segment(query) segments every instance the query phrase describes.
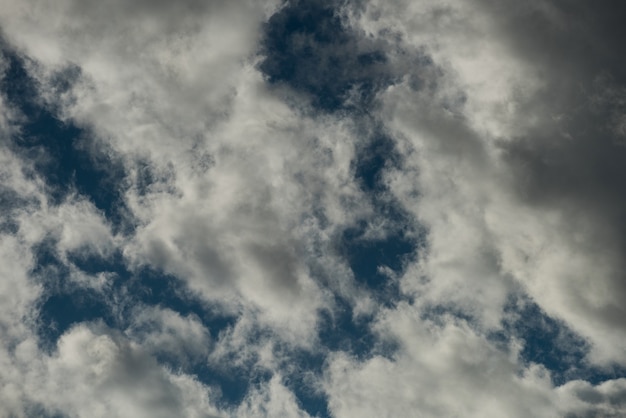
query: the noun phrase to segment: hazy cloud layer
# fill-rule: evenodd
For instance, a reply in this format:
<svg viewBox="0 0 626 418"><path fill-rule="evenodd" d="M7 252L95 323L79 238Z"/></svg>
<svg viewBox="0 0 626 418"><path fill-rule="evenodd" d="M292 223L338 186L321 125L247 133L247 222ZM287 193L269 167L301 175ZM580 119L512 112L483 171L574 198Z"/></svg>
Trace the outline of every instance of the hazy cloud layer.
<svg viewBox="0 0 626 418"><path fill-rule="evenodd" d="M624 8L620 3L451 1L179 1L178 2L10 1L0 9L0 260L0 416L368 417L439 416L500 417L616 417L626 414L626 350L624 253L626 84L622 53Z"/></svg>

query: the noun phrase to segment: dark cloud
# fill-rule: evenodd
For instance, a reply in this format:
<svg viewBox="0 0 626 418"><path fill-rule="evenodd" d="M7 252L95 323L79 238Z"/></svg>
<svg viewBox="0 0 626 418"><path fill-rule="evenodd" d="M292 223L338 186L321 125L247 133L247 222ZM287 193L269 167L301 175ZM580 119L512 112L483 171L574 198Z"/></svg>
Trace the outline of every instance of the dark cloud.
<svg viewBox="0 0 626 418"><path fill-rule="evenodd" d="M516 188L523 201L539 207L557 209L564 214L569 229L565 234L582 234L584 242L578 243L591 258L596 254L600 257L610 254L611 272L608 277L588 277L589 281L607 282L616 298L596 307L582 297L578 299L579 308L613 327L625 329L623 319L626 315L621 299L626 298L626 276L623 272L625 265L622 255L626 250L626 150L622 125L626 109L626 60L621 51L626 32L623 22L626 17L626 8L622 2L612 1L596 3L558 1L547 4L536 2L507 6L490 2L482 2L501 25L502 32L514 52L529 62L544 86L520 107L520 117L539 121L515 138L506 139L501 146L518 182Z"/></svg>
<svg viewBox="0 0 626 418"><path fill-rule="evenodd" d="M538 2L531 2L515 6L483 1L502 25L501 30L514 52L530 62L544 86L526 102L521 103L520 117L537 118L539 123L512 141L502 144L514 168L521 170L517 178L525 180L521 188L526 197L538 203L559 204L564 199L575 203L579 208L603 211L599 219L605 216L615 225L622 223L626 204L621 190L626 182L626 149L614 118L626 114L626 58L618 52L626 35L623 20L626 16L626 6L620 1L609 1L598 4L577 1ZM616 231L623 236L619 226Z"/></svg>
<svg viewBox="0 0 626 418"><path fill-rule="evenodd" d="M276 287L278 291L287 291L287 296L295 297L299 293L297 256L292 247L277 245L266 245L252 244L247 248L252 257L261 267L270 281Z"/></svg>
<svg viewBox="0 0 626 418"><path fill-rule="evenodd" d="M626 76L625 58L616 52L620 50L626 32L622 24L626 11L626 5L618 0L610 0L592 4L584 1L566 1L562 0L549 2L533 1L523 3L480 0L477 4L482 4L487 12L491 13L495 21L512 47L529 61L540 65L541 73L557 86L564 86L558 82L563 82L565 86L574 79L581 81L590 81L600 71L609 71L614 76L623 81Z"/></svg>

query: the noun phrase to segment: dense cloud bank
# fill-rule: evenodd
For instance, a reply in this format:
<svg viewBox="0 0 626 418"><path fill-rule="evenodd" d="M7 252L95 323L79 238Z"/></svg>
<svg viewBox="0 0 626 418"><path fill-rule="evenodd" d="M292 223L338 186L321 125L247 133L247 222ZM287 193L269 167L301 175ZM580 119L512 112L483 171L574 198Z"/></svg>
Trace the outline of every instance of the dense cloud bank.
<svg viewBox="0 0 626 418"><path fill-rule="evenodd" d="M8 1L0 9L0 417L123 417L409 417L616 417L626 415L626 279L623 253L626 249L626 59L622 53L626 9L620 2L451 0L289 1Z"/></svg>

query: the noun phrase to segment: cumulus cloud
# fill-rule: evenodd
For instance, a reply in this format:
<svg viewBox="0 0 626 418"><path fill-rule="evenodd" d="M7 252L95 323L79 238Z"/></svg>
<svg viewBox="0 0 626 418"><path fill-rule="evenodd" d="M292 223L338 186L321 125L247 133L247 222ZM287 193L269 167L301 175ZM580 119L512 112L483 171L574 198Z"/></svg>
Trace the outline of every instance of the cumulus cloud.
<svg viewBox="0 0 626 418"><path fill-rule="evenodd" d="M624 67L619 49L621 5L572 3L467 1L259 2L248 1L106 2L63 0L9 2L0 12L2 35L0 118L0 277L0 414L11 416L335 416L618 416L624 412L624 316L623 237ZM556 367L549 357L565 351L576 354ZM552 327L567 338L531 335ZM548 321L548 327L520 326Z"/></svg>
<svg viewBox="0 0 626 418"><path fill-rule="evenodd" d="M378 4L373 2L354 21L372 34L396 28L407 47L424 47L442 71L435 81L441 86L433 91L414 89L409 81L389 88L384 94L385 116L403 143L413 169L389 173L388 180L406 205L429 229L430 251L412 277L423 275L434 279L420 291L444 300L470 299L467 311L494 309L484 320L494 326L508 294L521 284L549 313L561 318L592 341L594 362L624 362L620 341L624 338L619 301L622 290L620 243L620 157L622 150L618 139L620 106L619 68L597 43L612 22L608 9L599 8L592 13L595 18L571 18L570 10L536 1L522 7L501 8L485 1L474 4L449 2L445 7L431 2ZM420 282L407 276L406 286ZM583 39L571 40L572 32ZM605 48L614 40L609 37Z"/></svg>
<svg viewBox="0 0 626 418"><path fill-rule="evenodd" d="M48 413L60 412L74 416L164 416L178 415L194 417L212 417L223 416L210 403L210 395L205 387L187 376L175 374L162 368L138 346L113 333L109 333L96 324L91 326L82 325L72 329L59 340L57 352L50 357L41 359L27 357L33 351L32 347L21 346L18 357L26 371L24 376L26 392L30 401L42 405ZM34 365L26 365L31 360L39 361Z"/></svg>
<svg viewBox="0 0 626 418"><path fill-rule="evenodd" d="M53 272L63 284L61 291L78 294L73 288L95 287L105 302L97 302L98 309L110 310L112 321L130 326L125 332L150 355L192 356L201 363L210 346L205 327L191 319L161 310L131 310L132 320L123 319L126 310L109 304L125 304L126 294L107 295L121 278L118 272L93 277L72 265L77 257L110 259L120 250L133 274L148 268L179 277L208 304L217 304L229 315L245 315L291 344L310 347L316 338L318 309L332 309L331 288L350 298L350 286L334 277L323 285L314 282L306 255L321 249L325 257L338 225L351 224L346 208L365 213L369 210L352 178L353 133L350 122L330 117L302 116L307 104L292 108L283 102L280 91L270 90L254 67L259 25L277 5L255 3L154 5L92 4L68 2L56 7L41 3L8 7L3 14L5 35L37 88L29 93L39 95L35 105L52 108L55 117L89 131L90 138L79 144L88 153L110 154L122 162L123 181L112 186L121 191L132 232L122 231L120 236L87 197L71 193L61 202L48 202L45 185L40 185L39 206L21 216L19 233L33 249L45 239L57 266L38 275L43 286L49 286ZM59 90L58 74L70 84ZM69 329L59 340L59 351L68 338ZM323 215L326 226L319 227L316 212ZM41 147L43 158L56 158ZM44 183L48 174L35 171ZM230 350L242 350L246 347L235 345ZM75 280L66 283L66 274Z"/></svg>
<svg viewBox="0 0 626 418"><path fill-rule="evenodd" d="M520 345L515 341L505 350L488 340L465 322L450 315L436 322L423 319L417 306L399 305L396 310L384 312L376 326L384 338L392 338L400 343L400 351L390 359L378 355L363 363L342 354L331 356L326 373L325 386L329 396L329 404L333 417L373 416L408 416L418 411L422 417L441 416L496 417L504 415L514 417L535 416L539 417L562 416L618 416L623 409L623 379L612 380L596 386L580 380L575 380L555 389L551 382L548 369L536 364L521 368L518 357Z"/></svg>
<svg viewBox="0 0 626 418"><path fill-rule="evenodd" d="M385 313L378 324L385 337L397 339L401 345L400 351L393 358L375 357L361 364L343 355L336 356L330 361L327 373L327 384L333 415L338 417L375 416L407 416L418 410L424 417L447 416L528 416L549 416L553 414L550 396L550 381L542 367L532 367L526 370L519 370L515 350L507 353L496 348L464 323L449 317L443 325L429 322L420 318L418 310L408 305L402 305L392 312Z"/></svg>

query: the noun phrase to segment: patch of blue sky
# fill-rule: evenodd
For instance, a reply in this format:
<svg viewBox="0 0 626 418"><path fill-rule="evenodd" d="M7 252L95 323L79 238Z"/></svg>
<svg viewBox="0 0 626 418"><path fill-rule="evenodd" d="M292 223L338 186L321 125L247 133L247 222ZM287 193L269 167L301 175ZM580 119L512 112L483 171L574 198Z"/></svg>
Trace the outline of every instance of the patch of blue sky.
<svg viewBox="0 0 626 418"><path fill-rule="evenodd" d="M423 235L424 231L416 231L415 223L390 193L384 179L385 170L392 168L401 168L401 157L395 148L393 140L383 133L377 132L366 145L358 153L354 163L355 177L372 202L377 218L384 220L387 230L381 237L368 237L369 226L367 221L362 220L353 227L344 231L341 241L341 250L347 259L357 281L366 285L379 296L382 303L392 302L403 299L398 282L389 273L400 276L408 262L414 261L421 244L416 237Z"/></svg>
<svg viewBox="0 0 626 418"><path fill-rule="evenodd" d="M61 120L56 116L54 107L45 103L40 94L38 83L26 70L24 60L16 53L5 47L2 53L8 63L0 88L8 101L22 115L19 134L10 142L17 154L32 162L36 174L46 182L51 203L58 204L71 193L77 193L87 198L101 211L114 226L120 226L124 219L124 202L122 198L123 188L122 183L125 173L122 165L111 152L104 152L100 144L94 146L93 136L89 131L70 122ZM64 72L60 72L53 77L53 87L61 91L67 90L78 75L78 70L69 66Z"/></svg>
<svg viewBox="0 0 626 418"><path fill-rule="evenodd" d="M236 324L236 316L226 315L217 307L208 304L188 289L182 280L147 268L133 274L127 270L119 253L108 259L71 257L72 262L87 273L94 274L105 272L112 274L111 284L101 291L84 287L76 283L69 283L67 278L69 274L68 268L56 258L53 251L42 246L39 253L36 275L45 275L48 282L56 282L56 286L48 285L38 306L37 332L42 348L49 352L53 351L59 338L72 326L84 322L97 321L102 322L112 329L123 330L131 326L133 309L143 306L156 306L174 311L184 317L191 315L200 320L215 341L219 340L220 334ZM206 358L199 358L191 362L166 352L156 354L157 362L174 370L178 370L196 376L198 380L217 389L220 396L219 403L224 406L238 405L253 386L270 379L271 375L264 371L255 371L254 367L236 367L227 363L222 367L209 364Z"/></svg>
<svg viewBox="0 0 626 418"><path fill-rule="evenodd" d="M321 312L320 317L319 338L324 347L332 351L343 351L357 358L364 360L369 358L374 355L391 356L397 348L392 342L381 340L371 328L373 317L368 315L361 315L355 316L354 311L350 303L337 298L336 304L337 308L331 313L324 311Z"/></svg>
<svg viewBox="0 0 626 418"><path fill-rule="evenodd" d="M383 133L376 133L366 145L366 146L359 150L357 159L354 163L355 175L359 181L362 188L367 191L378 192L383 191L385 187L383 180L383 174L386 167L392 166L397 167L400 163L400 157L397 152L393 141Z"/></svg>
<svg viewBox="0 0 626 418"><path fill-rule="evenodd" d="M69 281L70 269L64 262L59 259L56 250L56 242L52 239L46 239L34 247L35 266L31 272L34 279L40 282L43 288L43 292L37 305L37 320L35 325L41 348L50 351L54 350L57 341L61 335L75 324L87 321L100 320L105 322L108 326L113 326L115 322L109 307L101 293L91 288L78 286Z"/></svg>
<svg viewBox="0 0 626 418"><path fill-rule="evenodd" d="M522 343L522 348L519 354L522 364L527 365L533 363L542 365L549 371L553 384L560 386L572 380L581 379L595 385L605 381L626 376L626 369L617 365L602 367L591 365L586 358L591 348L590 343L583 338L561 321L550 316L528 297L511 297L505 307L505 313L501 331L489 332L487 336L490 341L503 350L507 349L509 343L514 339ZM451 317L464 322L472 327L476 327L476 318L471 314L451 304L449 305L434 305L423 311L421 318L443 326Z"/></svg>
<svg viewBox="0 0 626 418"><path fill-rule="evenodd" d="M219 307L208 304L198 295L189 289L184 281L176 277L148 267L144 267L132 272L128 270L122 254L118 250L107 257L96 256L92 254L70 254L67 259L76 267L86 273L93 275L100 273L111 273L111 287L108 291L117 292L125 295L134 302L150 306L157 306L170 309L184 316L194 315L201 319L206 325L211 325L210 332L214 338L220 330L234 324L236 319L234 316L222 315Z"/></svg>
<svg viewBox="0 0 626 418"><path fill-rule="evenodd" d="M212 337L217 338L219 332L234 324L236 320L235 316L223 314L219 308L208 304L190 290L182 280L167 274L146 268L133 273L128 270L121 254L117 251L107 258L90 255L69 254L68 261L87 274L107 273L109 277L109 285L101 291L87 288L80 284L69 281L69 268L57 258L52 244L42 245L36 250L37 258L37 266L33 274L42 281L46 289L40 307L40 317L43 322L40 326L44 326L43 332L48 342L55 343L59 336L73 324L96 319L104 320L110 327L121 328L128 326L128 322L124 317L124 312L137 305L156 306L174 311L183 316L195 315L207 327ZM56 326L46 333L50 325ZM119 314L114 314L113 309Z"/></svg>
<svg viewBox="0 0 626 418"><path fill-rule="evenodd" d="M323 418L330 417L328 399L322 388L319 387L319 383L323 378L323 373L325 365L328 348L322 346L318 351L302 350L293 350L288 347L283 350L278 349L279 353L283 359L281 367L285 385L293 392L298 402L300 408L307 412L311 416Z"/></svg>
<svg viewBox="0 0 626 418"><path fill-rule="evenodd" d="M382 238L364 238L367 227L362 221L357 227L348 229L344 231L341 242L341 251L347 260L357 282L363 284L377 296L382 303L399 301L403 297L400 291L398 280L389 274L388 269L397 274L401 273L406 263L413 258L417 247L415 240L407 235L401 230Z"/></svg>
<svg viewBox="0 0 626 418"><path fill-rule="evenodd" d="M227 408L237 407L252 390L270 381L273 375L273 371L259 365L258 353L254 350L250 350L244 357L238 352L230 351L216 361L209 361L198 363L189 372L196 376L198 380L213 388L219 396L217 400L218 405ZM245 335L246 345L254 346L270 340L272 336L267 329L256 328ZM227 332L216 337L216 345L221 338L227 338ZM221 330L228 331L228 329Z"/></svg>
<svg viewBox="0 0 626 418"><path fill-rule="evenodd" d="M342 23L337 3L328 1L302 0L287 3L283 8L272 16L266 25L262 49L265 58L260 64L260 70L265 73L270 83L285 83L301 92L310 96L313 106L323 111L354 110L365 109L380 88L393 83L394 78L386 65L387 59L385 52L373 45L365 46L363 40L358 40ZM358 97L357 101L346 99Z"/></svg>
<svg viewBox="0 0 626 418"><path fill-rule="evenodd" d="M53 351L60 336L75 324L91 321L100 321L113 329L124 330L132 323L132 309L143 306L156 306L174 311L184 317L191 315L199 319L207 329L214 341L218 341L222 333L236 324L237 316L226 315L216 306L211 306L189 290L183 280L147 268L133 273L127 269L122 256L118 251L108 258L78 255L70 255L69 260L76 267L89 274L107 273L111 274L110 284L103 291L87 288L68 280L69 268L55 256L53 241L37 247L37 266L33 274L48 284L38 307L37 333L43 349ZM271 375L264 371L255 371L254 367L233 366L227 363L222 367L218 367L201 358L189 363L185 359L166 353L157 353L156 357L160 364L194 375L202 382L217 389L220 396L219 403L224 406L238 405L252 386L270 379Z"/></svg>
<svg viewBox="0 0 626 418"><path fill-rule="evenodd" d="M517 300L512 298L505 308L507 314L503 323L503 331L490 335L490 340L505 342L512 338L516 338L523 342L523 348L520 353L521 360L526 364L533 363L541 364L550 372L553 383L558 386L573 380L580 379L585 380L593 384L598 384L604 381L626 376L626 369L616 365L603 368L591 365L586 359L591 348L590 343L580 336L563 322L548 315L533 301L526 299Z"/></svg>

